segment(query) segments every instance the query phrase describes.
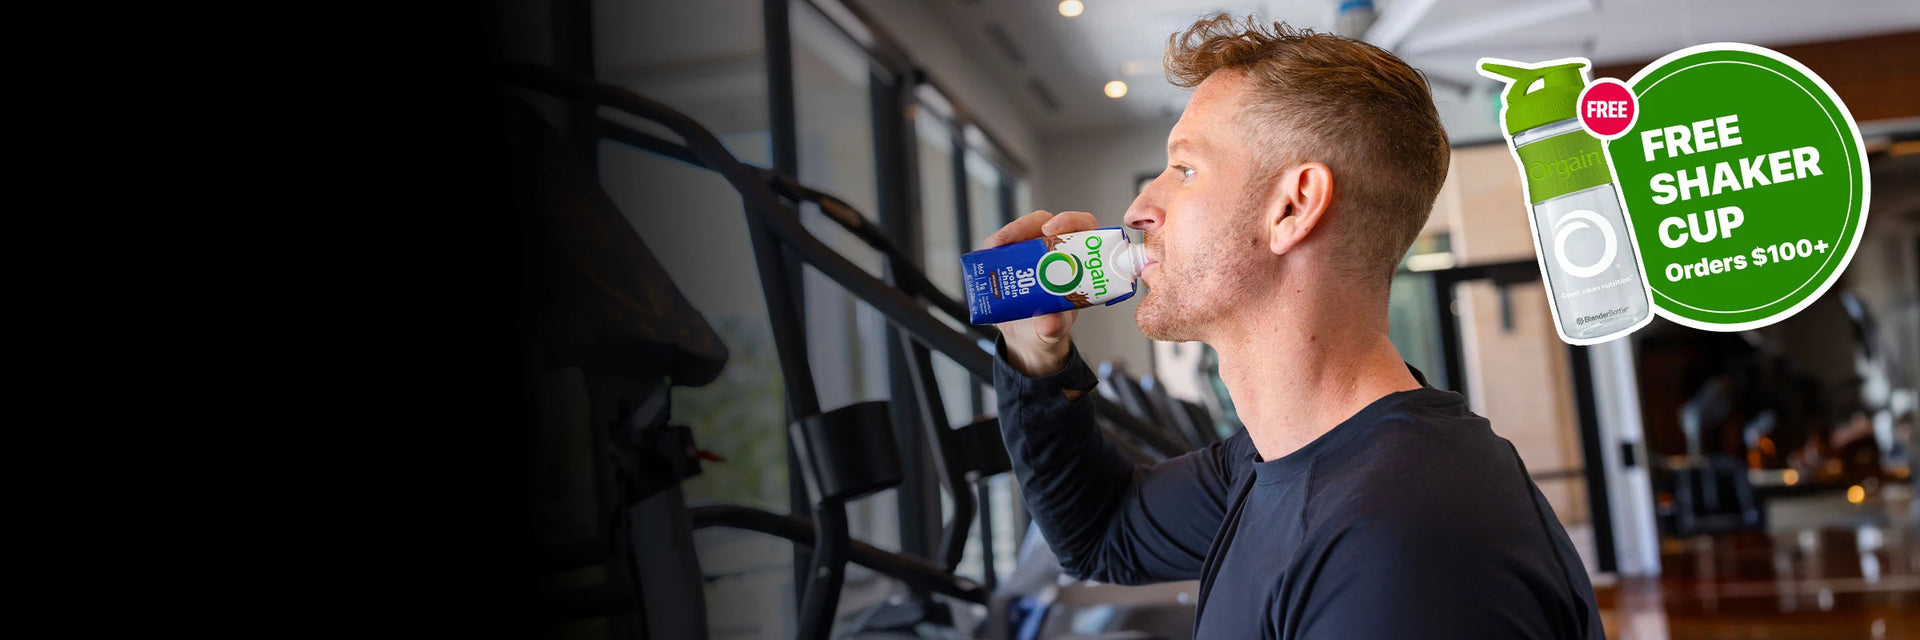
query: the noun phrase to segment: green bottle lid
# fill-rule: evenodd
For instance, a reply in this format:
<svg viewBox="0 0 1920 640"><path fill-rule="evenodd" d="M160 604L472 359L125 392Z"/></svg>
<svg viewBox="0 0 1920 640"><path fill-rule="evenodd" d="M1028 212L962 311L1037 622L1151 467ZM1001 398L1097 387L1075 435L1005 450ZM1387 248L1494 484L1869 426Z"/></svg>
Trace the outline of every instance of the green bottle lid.
<svg viewBox="0 0 1920 640"><path fill-rule="evenodd" d="M1576 62L1535 68L1484 61L1480 66L1483 75L1508 82L1509 88L1505 96L1505 122L1508 134L1515 134L1544 125L1577 117L1576 101L1587 83L1582 70L1586 63ZM1536 80L1542 80L1540 88L1533 89Z"/></svg>

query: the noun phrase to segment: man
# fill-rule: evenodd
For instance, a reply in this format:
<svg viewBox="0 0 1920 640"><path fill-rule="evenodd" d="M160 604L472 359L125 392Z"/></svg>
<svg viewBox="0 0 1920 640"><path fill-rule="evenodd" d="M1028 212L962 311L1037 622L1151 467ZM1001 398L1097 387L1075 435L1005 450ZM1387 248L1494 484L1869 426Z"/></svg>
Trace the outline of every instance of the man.
<svg viewBox="0 0 1920 640"><path fill-rule="evenodd" d="M1168 76L1195 91L1168 140L1168 168L1137 197L1124 219L1144 235L1149 259L1135 321L1154 340L1207 342L1219 352L1221 375L1247 428L1223 443L1152 466L1132 467L1099 435L1086 394L1097 382L1069 339L1076 311L1002 324L996 376L1001 424L1029 509L1070 575L1116 584L1200 579L1196 635L1205 638L1604 638L1589 581L1565 531L1510 446L1456 394L1432 388L1400 358L1387 336L1390 275L1426 220L1445 175L1450 150L1425 81L1401 60L1367 43L1219 16L1200 21L1169 41ZM1005 226L986 241L988 247L1098 226L1090 213L1037 211Z"/></svg>

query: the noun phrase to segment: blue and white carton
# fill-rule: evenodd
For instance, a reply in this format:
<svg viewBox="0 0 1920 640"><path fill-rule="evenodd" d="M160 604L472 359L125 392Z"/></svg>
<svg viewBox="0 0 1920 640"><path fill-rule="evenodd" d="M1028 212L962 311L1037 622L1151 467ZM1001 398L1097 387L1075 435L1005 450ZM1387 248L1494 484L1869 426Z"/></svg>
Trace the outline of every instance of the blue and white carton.
<svg viewBox="0 0 1920 640"><path fill-rule="evenodd" d="M1098 305L1111 305L1133 296L1136 286L1135 280L1147 260L1143 246L1129 242L1123 227L1110 227L1049 236L965 254L962 258L970 320L975 325L999 323Z"/></svg>

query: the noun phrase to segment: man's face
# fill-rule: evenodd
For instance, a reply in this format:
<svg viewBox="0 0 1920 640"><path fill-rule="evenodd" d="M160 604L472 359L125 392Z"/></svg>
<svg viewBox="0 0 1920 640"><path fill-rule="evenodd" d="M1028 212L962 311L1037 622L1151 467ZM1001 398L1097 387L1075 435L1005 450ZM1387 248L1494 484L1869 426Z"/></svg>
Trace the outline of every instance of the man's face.
<svg viewBox="0 0 1920 640"><path fill-rule="evenodd" d="M1254 137L1241 115L1245 81L1237 74L1220 71L1199 85L1169 137L1167 168L1144 189L1126 213L1127 226L1143 231L1151 262L1141 275L1149 288L1136 309L1136 323L1149 338L1170 341L1207 340L1212 331L1265 282L1271 257L1258 213L1267 199L1252 179L1258 164L1250 138Z"/></svg>

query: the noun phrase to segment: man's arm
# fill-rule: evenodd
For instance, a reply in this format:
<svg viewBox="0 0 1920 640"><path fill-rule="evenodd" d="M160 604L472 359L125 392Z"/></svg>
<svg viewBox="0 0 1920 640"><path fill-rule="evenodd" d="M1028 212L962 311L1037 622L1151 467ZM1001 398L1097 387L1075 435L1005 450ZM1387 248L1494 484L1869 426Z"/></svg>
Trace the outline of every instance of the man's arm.
<svg viewBox="0 0 1920 640"><path fill-rule="evenodd" d="M1005 342L997 345L995 379L1002 432L1029 510L1069 575L1120 585L1199 578L1204 557L1223 521L1231 496L1235 465L1252 449L1244 431L1225 442L1151 466L1133 466L1102 435L1094 419L1092 398L1086 397L1098 380L1073 348L1057 373L1027 377L1009 364Z"/></svg>

